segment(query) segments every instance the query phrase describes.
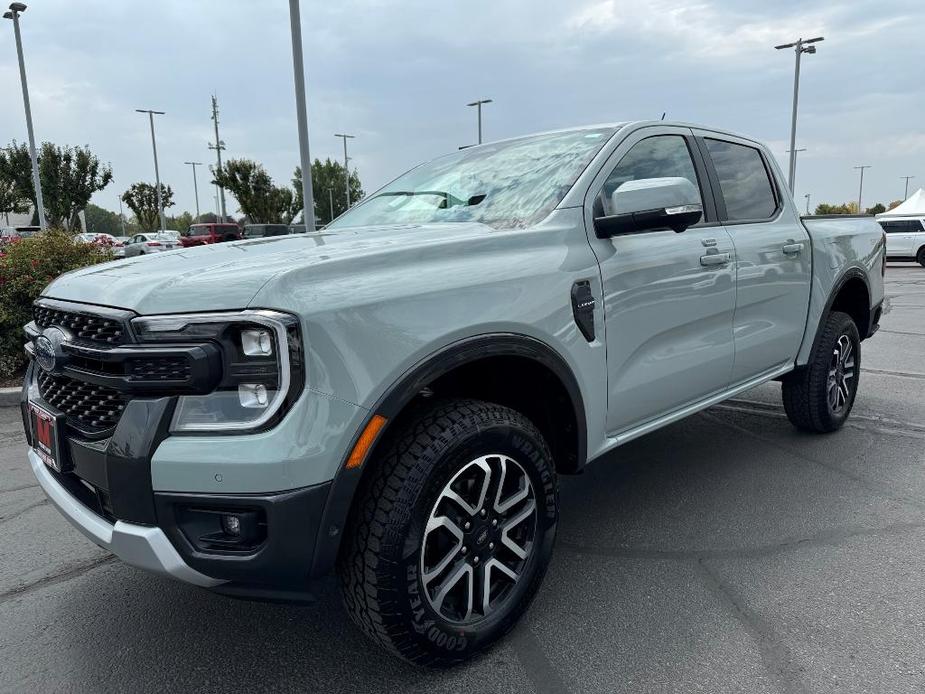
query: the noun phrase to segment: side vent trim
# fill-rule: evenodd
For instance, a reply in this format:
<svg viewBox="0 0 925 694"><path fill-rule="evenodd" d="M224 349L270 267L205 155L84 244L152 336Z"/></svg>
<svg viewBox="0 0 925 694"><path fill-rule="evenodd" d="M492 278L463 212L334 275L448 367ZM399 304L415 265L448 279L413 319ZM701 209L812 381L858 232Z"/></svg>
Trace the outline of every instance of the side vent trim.
<svg viewBox="0 0 925 694"><path fill-rule="evenodd" d="M571 297L574 319L580 331L587 341L592 342L595 338L594 314L595 304L595 299L592 293L589 281L578 281L573 284L571 291Z"/></svg>

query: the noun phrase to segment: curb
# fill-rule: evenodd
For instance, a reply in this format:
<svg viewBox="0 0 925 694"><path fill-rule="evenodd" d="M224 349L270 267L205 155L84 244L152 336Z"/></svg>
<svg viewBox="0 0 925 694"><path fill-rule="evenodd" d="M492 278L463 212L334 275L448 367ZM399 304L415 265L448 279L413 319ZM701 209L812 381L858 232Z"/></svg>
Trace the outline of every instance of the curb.
<svg viewBox="0 0 925 694"><path fill-rule="evenodd" d="M18 406L20 398L21 388L17 387L13 387L9 388L0 388L0 407L11 407Z"/></svg>

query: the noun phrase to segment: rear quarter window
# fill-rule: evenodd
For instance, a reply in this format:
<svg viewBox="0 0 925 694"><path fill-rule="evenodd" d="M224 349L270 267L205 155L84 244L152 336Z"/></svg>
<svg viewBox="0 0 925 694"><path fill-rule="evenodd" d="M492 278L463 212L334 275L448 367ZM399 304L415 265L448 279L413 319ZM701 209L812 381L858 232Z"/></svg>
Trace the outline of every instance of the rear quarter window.
<svg viewBox="0 0 925 694"><path fill-rule="evenodd" d="M759 150L753 147L730 142L707 138L705 142L717 175L726 209L726 218L731 221L757 221L771 218L777 210L777 197L762 156Z"/></svg>

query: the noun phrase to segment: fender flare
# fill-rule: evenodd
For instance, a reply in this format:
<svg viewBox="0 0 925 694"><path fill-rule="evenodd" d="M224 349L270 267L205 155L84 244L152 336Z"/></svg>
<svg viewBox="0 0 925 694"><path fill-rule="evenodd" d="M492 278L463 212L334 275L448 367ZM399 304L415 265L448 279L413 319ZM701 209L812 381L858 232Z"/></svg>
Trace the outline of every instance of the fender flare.
<svg viewBox="0 0 925 694"><path fill-rule="evenodd" d="M869 298L871 295L869 282L865 272L859 268L854 266L848 268L835 282L829 294L817 325L810 354L815 352L824 329L824 321L829 314L836 298L848 281L859 278L864 284ZM866 325L860 338L863 340L870 336L872 325ZM872 320L875 313L875 307L869 306L867 308Z"/></svg>
<svg viewBox="0 0 925 694"><path fill-rule="evenodd" d="M350 470L346 468L347 457L353 449L361 433L374 415L380 415L387 418L387 423L377 435L374 447L382 440L393 420L428 383L462 365L488 357L501 356L517 356L534 360L550 369L559 379L568 393L576 416L576 434L578 438L577 463L578 469L585 464L587 453L587 425L582 394L572 370L562 356L546 343L526 335L511 333L495 333L475 336L450 344L422 360L408 370L389 387L369 411L362 425L354 435L331 485L317 534L310 576L314 578L328 573L334 566L355 493L367 464Z"/></svg>

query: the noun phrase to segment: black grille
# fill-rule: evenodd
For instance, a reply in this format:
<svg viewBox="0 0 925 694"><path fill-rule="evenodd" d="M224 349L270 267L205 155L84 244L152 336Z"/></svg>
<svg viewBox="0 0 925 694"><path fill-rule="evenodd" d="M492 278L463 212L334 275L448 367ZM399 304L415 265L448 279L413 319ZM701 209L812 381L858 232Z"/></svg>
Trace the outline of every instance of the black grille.
<svg viewBox="0 0 925 694"><path fill-rule="evenodd" d="M155 357L153 358L138 358L130 360L128 366L129 379L133 381L143 381L148 382L155 381L189 381L191 374L191 365L185 357Z"/></svg>
<svg viewBox="0 0 925 694"><path fill-rule="evenodd" d="M47 403L66 414L68 423L78 429L90 434L101 434L115 427L125 407L125 400L121 394L112 389L75 380L65 376L54 375L41 371L38 376L39 392Z"/></svg>
<svg viewBox="0 0 925 694"><path fill-rule="evenodd" d="M124 327L119 321L99 316L57 309L49 306L37 305L33 307L33 316L36 324L41 330L53 325L70 330L77 339L106 344L121 344L127 341Z"/></svg>

